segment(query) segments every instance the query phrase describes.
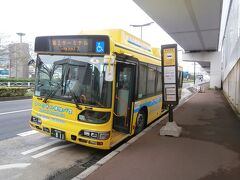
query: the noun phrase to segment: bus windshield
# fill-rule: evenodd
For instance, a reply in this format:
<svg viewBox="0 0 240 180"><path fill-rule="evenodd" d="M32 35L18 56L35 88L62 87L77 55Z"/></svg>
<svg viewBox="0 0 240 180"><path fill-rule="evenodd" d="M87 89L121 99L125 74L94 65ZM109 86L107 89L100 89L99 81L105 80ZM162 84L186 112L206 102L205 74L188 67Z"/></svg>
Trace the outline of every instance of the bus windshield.
<svg viewBox="0 0 240 180"><path fill-rule="evenodd" d="M104 57L77 56L55 55L38 55L37 59L36 68L36 76L35 95L40 96L46 99L52 99L65 101L69 102L73 102L85 105L101 107L111 107L111 102L112 82L105 81L105 72L108 65L104 63Z"/></svg>

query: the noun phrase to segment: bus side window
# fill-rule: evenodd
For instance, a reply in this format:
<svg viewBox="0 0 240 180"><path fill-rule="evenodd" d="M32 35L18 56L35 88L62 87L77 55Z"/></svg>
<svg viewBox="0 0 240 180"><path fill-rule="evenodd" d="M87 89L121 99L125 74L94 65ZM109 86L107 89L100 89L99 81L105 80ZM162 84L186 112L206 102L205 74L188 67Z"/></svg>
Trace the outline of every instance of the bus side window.
<svg viewBox="0 0 240 180"><path fill-rule="evenodd" d="M156 67L149 67L148 70L148 74L147 78L148 76L147 83L147 95L154 95L155 93L155 89L156 89L155 87L156 83L155 85L156 79Z"/></svg>
<svg viewBox="0 0 240 180"><path fill-rule="evenodd" d="M139 69L139 81L138 94L138 98L140 99L146 96L146 91L147 91L146 89L147 85L146 87L147 81L147 66L146 66L142 64L140 64Z"/></svg>
<svg viewBox="0 0 240 180"><path fill-rule="evenodd" d="M157 68L157 83L156 90L157 94L162 93L162 75L161 68Z"/></svg>

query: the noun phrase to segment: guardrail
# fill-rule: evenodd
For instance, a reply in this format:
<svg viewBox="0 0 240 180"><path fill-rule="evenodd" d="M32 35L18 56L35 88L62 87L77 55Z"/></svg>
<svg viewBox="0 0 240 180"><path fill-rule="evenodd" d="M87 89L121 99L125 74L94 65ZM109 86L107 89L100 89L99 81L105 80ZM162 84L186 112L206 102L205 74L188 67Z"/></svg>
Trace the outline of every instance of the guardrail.
<svg viewBox="0 0 240 180"><path fill-rule="evenodd" d="M0 82L0 86L13 87L33 87L35 83L33 82Z"/></svg>

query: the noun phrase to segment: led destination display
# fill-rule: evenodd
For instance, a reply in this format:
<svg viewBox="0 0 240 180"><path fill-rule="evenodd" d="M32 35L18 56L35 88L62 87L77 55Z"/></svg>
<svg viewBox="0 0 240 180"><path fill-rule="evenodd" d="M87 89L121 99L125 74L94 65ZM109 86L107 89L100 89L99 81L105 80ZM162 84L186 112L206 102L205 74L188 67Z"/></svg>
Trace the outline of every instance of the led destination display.
<svg viewBox="0 0 240 180"><path fill-rule="evenodd" d="M82 35L80 36L49 36L37 37L35 41L35 52L53 52L57 53L60 52L79 53L100 54L109 54L109 40L108 36L95 36L97 35L91 36Z"/></svg>

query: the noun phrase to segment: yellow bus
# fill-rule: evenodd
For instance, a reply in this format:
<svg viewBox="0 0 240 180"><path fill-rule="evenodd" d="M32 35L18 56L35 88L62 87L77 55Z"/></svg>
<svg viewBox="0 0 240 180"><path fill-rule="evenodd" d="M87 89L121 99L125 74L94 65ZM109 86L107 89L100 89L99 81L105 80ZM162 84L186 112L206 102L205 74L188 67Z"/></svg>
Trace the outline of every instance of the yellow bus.
<svg viewBox="0 0 240 180"><path fill-rule="evenodd" d="M37 53L35 90L32 102L32 115L29 123L31 128L51 136L64 140L90 147L101 149L109 149L131 135L137 134L143 130L146 125L150 123L161 115L162 109L162 79L160 53L158 49L152 48L149 44L134 36L120 29L114 29L95 32L82 32L81 35L65 36L47 36L37 37L35 41L35 52Z"/></svg>

